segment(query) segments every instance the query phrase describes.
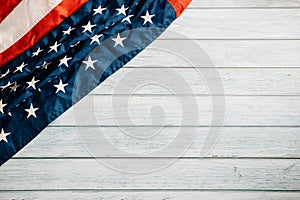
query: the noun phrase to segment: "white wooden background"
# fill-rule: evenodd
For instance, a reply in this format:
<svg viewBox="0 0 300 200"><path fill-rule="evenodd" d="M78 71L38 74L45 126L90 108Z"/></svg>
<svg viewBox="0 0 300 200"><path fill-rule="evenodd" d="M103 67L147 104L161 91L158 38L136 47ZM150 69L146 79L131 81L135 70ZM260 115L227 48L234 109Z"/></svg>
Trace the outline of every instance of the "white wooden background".
<svg viewBox="0 0 300 200"><path fill-rule="evenodd" d="M149 146L145 143L133 143L123 135L115 125L111 117L111 94L119 79L131 70L139 70L145 73L161 72L163 79L168 72L168 68L172 67L189 81L196 93L202 120L201 124L191 124L185 127L187 134L193 126L197 126L197 134L194 142L185 154L172 165L166 168L152 173L134 176L113 170L95 161L80 142L76 130L83 131L88 135L94 132L96 124L89 126L81 126L73 121L72 110L66 113L45 130L31 143L0 169L0 199L61 199L65 198L92 199L250 199L300 199L300 0L194 0L184 14L168 29L179 32L196 41L210 57L219 70L224 86L226 97L226 117L222 134L215 147L207 157L199 159L198 155L203 139L203 131L208 128L209 122L205 117L211 113L207 108L209 96L202 83L194 74L194 70L181 60L169 54L147 50L110 78L87 98L96 98L96 104L102 108L98 113L104 133L114 136L110 139L120 141L120 147L154 150L159 147L162 141L167 140L178 128L176 112L170 122L173 126L166 127L163 135L152 142L157 145ZM166 102L172 106L171 96L164 91L157 88L149 88L140 91L132 103L136 107L134 115L139 119L138 124L147 124L144 115L148 115L143 108L144 104L150 105L159 102ZM111 157L113 149L104 149L103 155L107 159L111 159L122 164L139 160L159 159L139 157L133 158ZM177 41L176 36L166 33L155 43L163 43L167 40ZM148 131L152 126L127 126L128 130ZM82 121L88 119L90 108L82 103L76 106L86 107L87 112L82 115ZM126 94L120 94L117 98L126 98ZM132 83L124 82L125 87ZM163 155L169 158L173 155Z"/></svg>

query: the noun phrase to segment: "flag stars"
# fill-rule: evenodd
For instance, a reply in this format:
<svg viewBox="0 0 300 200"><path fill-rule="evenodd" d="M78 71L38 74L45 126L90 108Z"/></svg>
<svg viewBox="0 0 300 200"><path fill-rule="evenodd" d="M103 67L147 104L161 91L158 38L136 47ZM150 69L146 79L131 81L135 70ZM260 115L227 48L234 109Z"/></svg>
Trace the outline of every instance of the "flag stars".
<svg viewBox="0 0 300 200"><path fill-rule="evenodd" d="M128 16L122 19L121 23L125 22L126 21L131 24L131 22L130 18L134 16L135 15L128 15Z"/></svg>
<svg viewBox="0 0 300 200"><path fill-rule="evenodd" d="M3 101L1 98L0 103L0 111L3 115L4 114L4 110L2 109L8 104L5 104L1 101Z"/></svg>
<svg viewBox="0 0 300 200"><path fill-rule="evenodd" d="M26 64L23 62L22 64L15 68L17 69L13 72L15 73L19 71L22 72L23 72L23 68L28 64Z"/></svg>
<svg viewBox="0 0 300 200"><path fill-rule="evenodd" d="M87 32L85 31L90 31L88 32L92 33L92 28L96 26L95 23L93 26L90 21L89 21L87 25L82 26L82 28L84 28L83 32L81 33Z"/></svg>
<svg viewBox="0 0 300 200"><path fill-rule="evenodd" d="M35 85L38 81L39 83L39 80L35 80L35 77L33 77L31 81L27 82L28 86L27 89L31 87L34 89L36 89L36 86Z"/></svg>
<svg viewBox="0 0 300 200"><path fill-rule="evenodd" d="M63 83L61 79L60 78L59 84L55 85L52 85L57 88L56 92L54 93L56 94L60 91L64 92L62 93L67 93L65 92L65 88L68 84L69 83L63 84Z"/></svg>
<svg viewBox="0 0 300 200"><path fill-rule="evenodd" d="M125 8L124 4L123 6L122 4L121 8L119 8L115 9L119 12L118 13L117 15L124 14L122 15L126 16L126 10L130 7Z"/></svg>
<svg viewBox="0 0 300 200"><path fill-rule="evenodd" d="M50 64L52 64L52 62L47 63L45 60L42 66L42 69L47 69Z"/></svg>
<svg viewBox="0 0 300 200"><path fill-rule="evenodd" d="M58 52L56 51L58 51L58 47L62 44L57 44L57 40L53 46L50 46L50 51L49 49L48 53L52 51Z"/></svg>
<svg viewBox="0 0 300 200"><path fill-rule="evenodd" d="M100 44L99 38L103 36L103 34L97 35L97 34L90 38L91 40L90 44L91 44L95 42L98 42L96 43Z"/></svg>
<svg viewBox="0 0 300 200"><path fill-rule="evenodd" d="M49 68L48 67L51 63L52 62L47 63L45 60L41 66L37 66L37 68L45 69Z"/></svg>
<svg viewBox="0 0 300 200"><path fill-rule="evenodd" d="M40 55L38 54L43 51L40 47L36 50L36 51L32 53L32 57Z"/></svg>
<svg viewBox="0 0 300 200"><path fill-rule="evenodd" d="M67 67L69 67L68 62L68 61L72 59L73 58L69 57L65 56L64 58L60 59L60 61L59 66L64 65Z"/></svg>
<svg viewBox="0 0 300 200"><path fill-rule="evenodd" d="M7 143L8 142L7 137L7 136L11 134L12 133L5 133L4 129L2 127L0 134L0 142L3 141L5 141Z"/></svg>
<svg viewBox="0 0 300 200"><path fill-rule="evenodd" d="M87 61L83 61L84 64L86 64L86 66L85 70L89 69L87 68L93 68L91 69L95 70L94 63L98 62L95 60L91 60L93 59L89 56Z"/></svg>
<svg viewBox="0 0 300 200"><path fill-rule="evenodd" d="M40 108L34 108L32 103L31 103L29 108L27 109L23 109L28 113L27 118L27 119L31 116L35 117L36 119L37 117L35 112Z"/></svg>
<svg viewBox="0 0 300 200"><path fill-rule="evenodd" d="M118 34L116 38L112 38L112 39L115 43L114 47L117 47L115 46L119 45L123 47L124 47L123 41L127 38L122 38L118 32Z"/></svg>
<svg viewBox="0 0 300 200"><path fill-rule="evenodd" d="M92 15L101 14L102 14L103 11L107 9L108 8L102 8L101 4L98 8L94 9L92 10L94 10L94 14Z"/></svg>
<svg viewBox="0 0 300 200"><path fill-rule="evenodd" d="M75 29L70 27L69 27L67 30L63 31L63 35L70 35L71 31Z"/></svg>
<svg viewBox="0 0 300 200"><path fill-rule="evenodd" d="M3 90L8 87L12 84L9 80L8 83L6 85L2 86L0 86L2 90Z"/></svg>
<svg viewBox="0 0 300 200"><path fill-rule="evenodd" d="M11 92L16 92L18 87L21 86L16 83L18 82L13 82L15 83L11 86L10 87Z"/></svg>
<svg viewBox="0 0 300 200"><path fill-rule="evenodd" d="M155 14L150 15L148 11L147 10L146 15L140 17L144 19L144 21L143 25L144 25L148 22L152 24L153 24L152 19L155 15Z"/></svg>
<svg viewBox="0 0 300 200"><path fill-rule="evenodd" d="M10 70L9 69L5 72L7 73L2 74L0 77L0 79L5 77L5 76L9 74Z"/></svg>

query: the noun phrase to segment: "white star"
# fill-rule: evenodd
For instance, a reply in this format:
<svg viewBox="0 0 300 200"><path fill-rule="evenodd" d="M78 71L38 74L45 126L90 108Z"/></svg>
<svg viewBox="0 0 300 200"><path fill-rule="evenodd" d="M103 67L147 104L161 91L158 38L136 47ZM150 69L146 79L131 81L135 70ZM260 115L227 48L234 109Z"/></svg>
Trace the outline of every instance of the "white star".
<svg viewBox="0 0 300 200"><path fill-rule="evenodd" d="M57 40L53 46L50 46L50 50L48 52L54 51L57 52L58 51L57 48L62 44L57 44Z"/></svg>
<svg viewBox="0 0 300 200"><path fill-rule="evenodd" d="M101 14L102 14L103 11L107 9L106 8L102 8L101 4L97 9L92 9L94 10L94 14L92 15Z"/></svg>
<svg viewBox="0 0 300 200"><path fill-rule="evenodd" d="M59 65L57 66L59 66L63 64L68 67L70 67L68 65L68 61L71 60L71 57L69 57L65 56L65 57L61 59Z"/></svg>
<svg viewBox="0 0 300 200"><path fill-rule="evenodd" d="M90 56L89 56L87 61L83 61L84 65L85 63L86 65L85 71L86 70L89 68L93 68L91 69L95 70L94 63L98 62L96 60L92 60Z"/></svg>
<svg viewBox="0 0 300 200"><path fill-rule="evenodd" d="M112 39L115 43L114 47L116 47L118 45L122 46L123 47L124 47L123 42L123 40L127 39L125 38L120 37L120 36L119 32L116 38L112 38Z"/></svg>
<svg viewBox="0 0 300 200"><path fill-rule="evenodd" d="M143 17L144 21L143 25L144 25L148 22L151 22L149 23L153 24L152 19L155 15L156 14L150 15L148 11L147 11L145 16L141 16L142 19Z"/></svg>
<svg viewBox="0 0 300 200"><path fill-rule="evenodd" d="M69 84L68 83L64 84L62 83L62 79L61 81L60 79L59 84L53 86L57 88L56 92L55 93L55 94L59 92L59 91L63 91L61 92L66 93L64 87L65 87Z"/></svg>
<svg viewBox="0 0 300 200"><path fill-rule="evenodd" d="M129 22L131 25L131 21L130 18L135 15L128 15L128 16L123 19L122 19L121 23L123 23L125 21Z"/></svg>
<svg viewBox="0 0 300 200"><path fill-rule="evenodd" d="M28 109L24 109L27 113L28 111L28 116L27 117L28 119L31 115L35 117L36 119L37 117L35 113L39 108L34 108L32 104L33 103L31 103L29 108Z"/></svg>
<svg viewBox="0 0 300 200"><path fill-rule="evenodd" d="M7 143L8 142L6 137L11 134L9 133L5 133L4 129L2 127L0 135L0 143L2 140L5 141Z"/></svg>
<svg viewBox="0 0 300 200"><path fill-rule="evenodd" d="M14 73L18 71L23 72L23 68L28 64L26 64L23 62L20 66L16 67L16 71L15 69Z"/></svg>
<svg viewBox="0 0 300 200"><path fill-rule="evenodd" d="M39 80L35 80L35 78L34 76L30 82L27 82L28 86L27 88L31 87L35 89L36 89L35 84L35 83L39 82Z"/></svg>
<svg viewBox="0 0 300 200"><path fill-rule="evenodd" d="M10 88L11 92L16 92L17 88L21 85L16 84L18 83L16 81Z"/></svg>
<svg viewBox="0 0 300 200"><path fill-rule="evenodd" d="M96 43L100 44L99 38L103 36L103 34L97 35L97 34L89 39L93 40L89 43L91 44L95 42L98 42Z"/></svg>
<svg viewBox="0 0 300 200"><path fill-rule="evenodd" d="M73 29L74 31L74 28L69 27L67 30L63 31L63 35L70 35L70 33Z"/></svg>
<svg viewBox="0 0 300 200"><path fill-rule="evenodd" d="M11 85L12 83L9 81L6 85L2 86L0 86L2 90L3 90Z"/></svg>
<svg viewBox="0 0 300 200"><path fill-rule="evenodd" d="M130 7L125 8L123 4L122 7L115 10L119 11L118 12L118 14L116 15L118 15L122 14L126 16L126 10Z"/></svg>
<svg viewBox="0 0 300 200"><path fill-rule="evenodd" d="M93 25L92 26L90 20L87 25L81 27L85 28L84 29L82 33L87 32L85 31L90 31L88 32L92 33L92 28L96 26L95 24Z"/></svg>
<svg viewBox="0 0 300 200"><path fill-rule="evenodd" d="M7 104L2 103L2 98L0 101L0 111L3 115L4 113L3 109Z"/></svg>
<svg viewBox="0 0 300 200"><path fill-rule="evenodd" d="M0 79L3 78L8 74L9 74L10 70L9 69L5 72L7 73L2 74L0 77Z"/></svg>
<svg viewBox="0 0 300 200"><path fill-rule="evenodd" d="M52 62L47 63L45 60L41 66L37 66L37 68L43 67L41 68L43 69L47 69L47 68L51 63Z"/></svg>
<svg viewBox="0 0 300 200"><path fill-rule="evenodd" d="M40 49L40 46L36 51L32 53L32 57L37 56L38 56L39 53L43 51L43 50Z"/></svg>

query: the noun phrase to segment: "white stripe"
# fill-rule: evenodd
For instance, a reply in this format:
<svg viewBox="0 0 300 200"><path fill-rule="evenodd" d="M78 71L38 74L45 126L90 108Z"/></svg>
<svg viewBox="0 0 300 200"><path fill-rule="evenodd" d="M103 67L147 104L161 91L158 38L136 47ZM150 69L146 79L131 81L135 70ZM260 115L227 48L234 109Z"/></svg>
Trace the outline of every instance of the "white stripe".
<svg viewBox="0 0 300 200"><path fill-rule="evenodd" d="M11 46L20 39L27 33L42 19L54 8L63 0L22 0L12 12L4 19L0 25L0 54L5 50Z"/></svg>

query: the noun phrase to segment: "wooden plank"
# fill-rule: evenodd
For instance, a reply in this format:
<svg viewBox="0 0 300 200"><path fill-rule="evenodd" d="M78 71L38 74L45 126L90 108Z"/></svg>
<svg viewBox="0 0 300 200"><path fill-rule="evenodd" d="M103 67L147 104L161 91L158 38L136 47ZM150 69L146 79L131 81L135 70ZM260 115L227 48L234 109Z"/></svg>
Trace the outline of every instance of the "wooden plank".
<svg viewBox="0 0 300 200"><path fill-rule="evenodd" d="M48 189L52 190L59 189L162 189L232 189L283 190L300 190L300 181L299 177L300 169L300 160L296 159L260 159L256 160L250 159L181 159L177 160L155 159L108 159L104 160L84 159L51 159L35 160L12 160L1 167L0 180L0 186L1 190L43 190ZM153 172L138 174L127 173L129 172L144 172L149 170ZM167 161L172 164L163 168L162 164Z"/></svg>
<svg viewBox="0 0 300 200"><path fill-rule="evenodd" d="M260 199L269 200L280 200L284 199L289 200L298 200L300 196L300 193L296 192L254 192L242 191L238 192L232 191L216 191L206 192L196 191L192 192L188 191L146 191L148 190L142 191L133 192L121 191L117 192L113 191L90 191L43 191L25 192L27 191L19 192L10 192L0 193L1 199L4 200L20 199L33 200L38 199L49 200L53 200L54 197L58 199L83 199L96 200L102 199L109 200L124 199L128 200L157 199L179 200L186 199L198 199L221 200L238 200L242 199L253 200L262 200Z"/></svg>
<svg viewBox="0 0 300 200"><path fill-rule="evenodd" d="M299 87L300 83L300 68L292 69L286 69L282 68L278 69L266 68L259 69L237 68L218 69L218 74L211 72L213 70L207 68L199 69L194 69L188 68L184 69L180 68L133 68L123 68L110 77L93 92L95 94L130 94L134 91L134 94L173 94L175 89L177 91L176 95L186 93L187 89L191 89L193 94L221 94L213 92L220 86L216 80L218 75L222 81L222 84L226 95L299 95L300 93ZM212 87L208 88L207 80L211 83ZM205 79L202 77L208 75Z"/></svg>
<svg viewBox="0 0 300 200"><path fill-rule="evenodd" d="M299 22L300 18L300 9L219 9L188 9L172 24L161 38L175 39L179 39L183 38L175 34L178 33L192 39L267 39L299 39L300 31L300 26ZM174 34L172 34L173 30Z"/></svg>
<svg viewBox="0 0 300 200"><path fill-rule="evenodd" d="M207 136L208 128L197 128L196 131L189 127L182 128L184 133L182 143L174 146L170 145L174 138L178 136L180 127L167 127L158 132L155 137L147 138L140 138L141 136L153 133L153 128L145 127L129 127L125 128L111 127L48 127L34 140L17 154L15 158L34 157L89 157L93 156L87 150L87 148L94 149L98 148L102 156L107 157L123 157L128 155L123 152L132 152L134 157L139 157L143 156L147 157L152 156L151 153L159 151L165 148L169 148L169 151L154 156L158 157L173 157L179 155L174 155L177 149L182 149L185 154L180 157L199 157L202 146ZM294 157L299 157L300 147L300 143L299 139L300 133L300 128L252 127L225 127L212 151L205 157L280 157L285 158ZM96 142L94 143L85 144L81 137L87 137ZM104 141L100 140L100 135L105 135ZM111 146L106 145L106 142L110 142ZM185 146L188 142L189 146ZM134 135L139 137L133 137Z"/></svg>
<svg viewBox="0 0 300 200"><path fill-rule="evenodd" d="M300 59L299 55L300 49L300 40L233 40L206 40L202 41L198 40L194 41L178 40L157 40L134 59L126 65L128 67L132 66L139 67L193 67L190 63L186 62L183 58L187 59L195 64L194 67L210 67L214 66L219 67L300 67ZM170 49L170 45L176 46ZM190 55L196 55L196 57L190 57ZM184 58L179 57L177 54L178 54ZM210 64L211 61L214 65Z"/></svg>
<svg viewBox="0 0 300 200"><path fill-rule="evenodd" d="M196 0L192 1L189 7L194 9L197 8L248 8L263 7L268 8L289 7L293 8L294 7L299 7L300 5L300 1L298 0L290 0L286 1L280 0L242 0L244 1L238 0L225 0L227 1L221 0Z"/></svg>
<svg viewBox="0 0 300 200"><path fill-rule="evenodd" d="M213 112L212 98L208 96L153 96L149 95L145 96L141 95L131 96L122 95L106 96L100 96L96 95L87 97L75 106L73 110L70 110L56 120L52 125L85 125L120 126L205 126L210 125L214 126L219 124L211 124L211 120ZM297 126L300 122L299 112L300 108L300 97L294 97L288 96L284 97L278 96L227 96L225 99L225 108L226 116L223 125L230 126ZM218 106L222 108L222 104L215 104ZM215 116L222 116L218 112Z"/></svg>

